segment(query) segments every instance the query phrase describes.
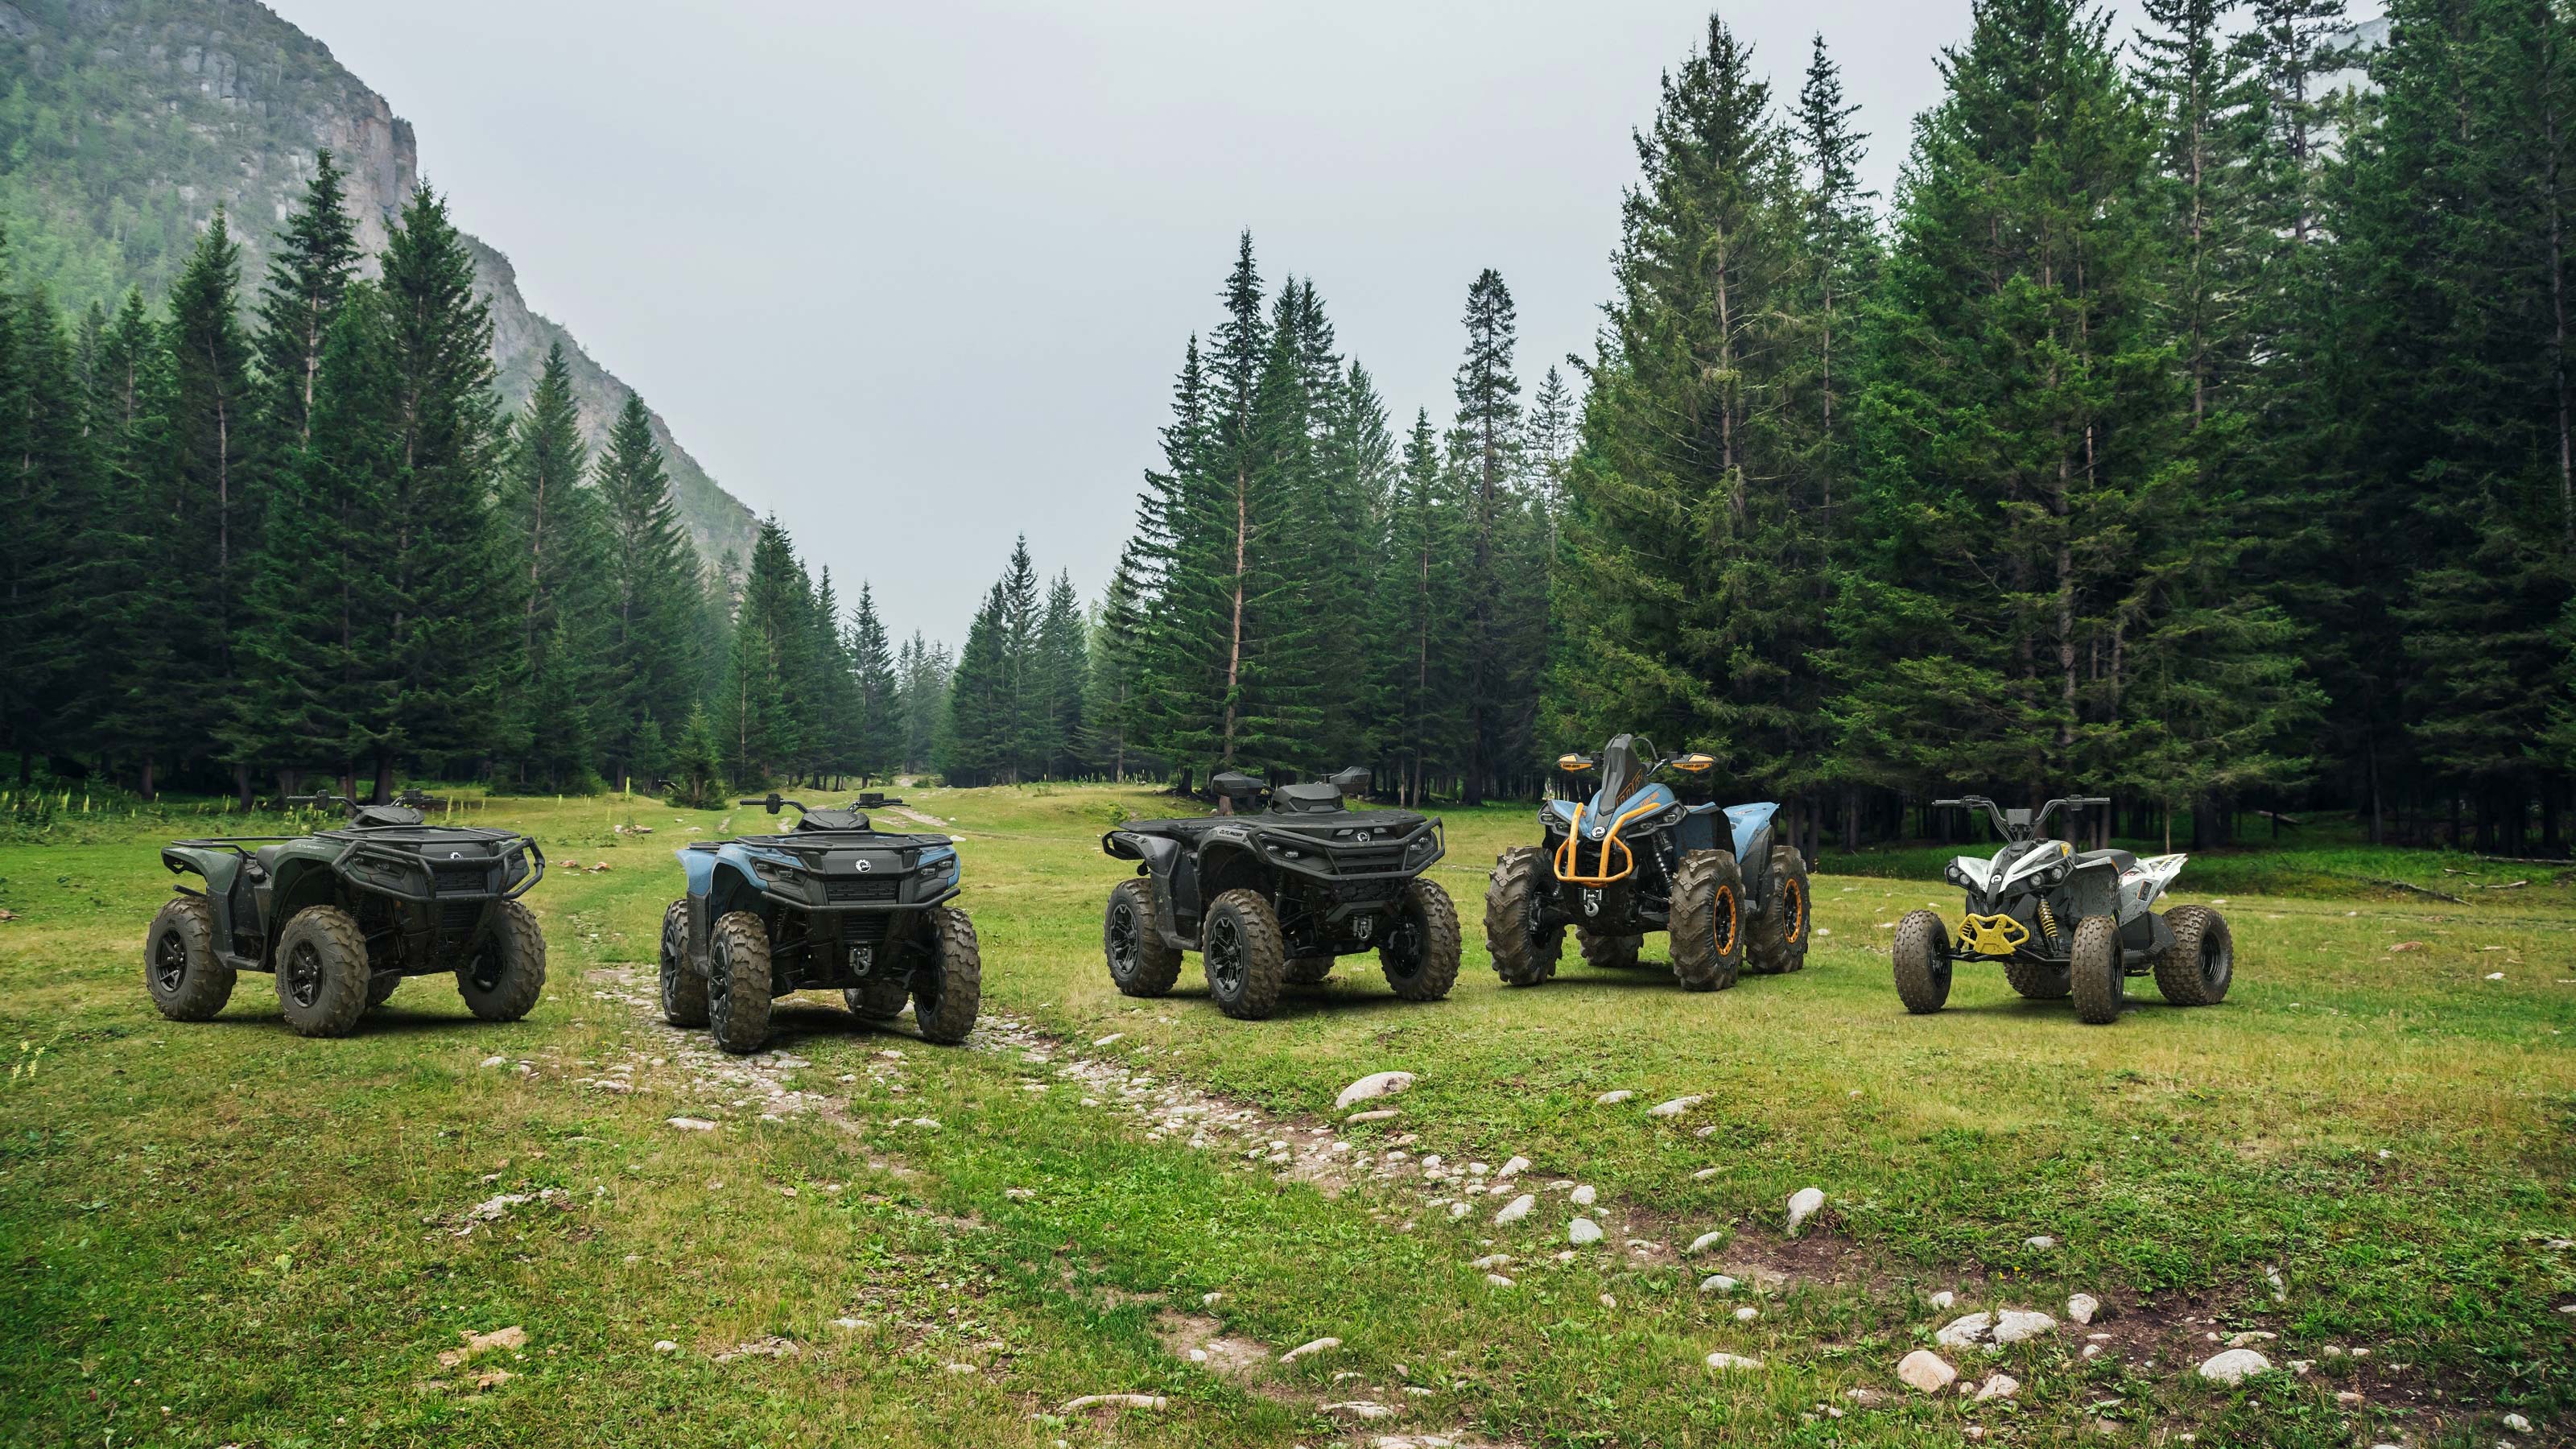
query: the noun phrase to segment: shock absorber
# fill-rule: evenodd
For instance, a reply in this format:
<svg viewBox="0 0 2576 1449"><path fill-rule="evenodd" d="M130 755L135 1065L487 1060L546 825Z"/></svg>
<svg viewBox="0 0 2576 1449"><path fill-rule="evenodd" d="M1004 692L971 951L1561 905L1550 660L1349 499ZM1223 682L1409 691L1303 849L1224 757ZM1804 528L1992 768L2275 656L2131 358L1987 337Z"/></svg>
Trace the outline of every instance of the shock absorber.
<svg viewBox="0 0 2576 1449"><path fill-rule="evenodd" d="M2042 932L2053 951L2057 949L2060 932L2055 918L2046 899L2042 897L2037 904L2037 913Z"/></svg>

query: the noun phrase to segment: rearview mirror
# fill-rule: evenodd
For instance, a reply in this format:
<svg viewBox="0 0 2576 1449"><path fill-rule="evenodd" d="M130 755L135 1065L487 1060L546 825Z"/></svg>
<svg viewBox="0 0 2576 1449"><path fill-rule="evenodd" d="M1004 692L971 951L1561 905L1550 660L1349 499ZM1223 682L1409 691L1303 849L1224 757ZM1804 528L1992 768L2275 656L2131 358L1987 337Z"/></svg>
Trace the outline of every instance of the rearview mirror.
<svg viewBox="0 0 2576 1449"><path fill-rule="evenodd" d="M1330 782L1346 796L1363 794L1369 787L1372 777L1369 768L1353 766L1328 777Z"/></svg>
<svg viewBox="0 0 2576 1449"><path fill-rule="evenodd" d="M1592 769L1595 763L1591 758L1574 754L1568 754L1560 757L1557 763L1558 769L1571 773L1579 773Z"/></svg>
<svg viewBox="0 0 2576 1449"><path fill-rule="evenodd" d="M1713 756L1703 753L1692 753L1675 758L1670 763L1672 768L1695 774L1707 772L1713 768L1716 762Z"/></svg>

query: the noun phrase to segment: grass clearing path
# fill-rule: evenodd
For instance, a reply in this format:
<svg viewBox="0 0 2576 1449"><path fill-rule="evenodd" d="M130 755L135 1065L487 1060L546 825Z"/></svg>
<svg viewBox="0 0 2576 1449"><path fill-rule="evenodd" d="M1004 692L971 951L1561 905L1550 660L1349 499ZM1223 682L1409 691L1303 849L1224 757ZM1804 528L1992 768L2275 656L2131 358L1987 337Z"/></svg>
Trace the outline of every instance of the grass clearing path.
<svg viewBox="0 0 2576 1449"><path fill-rule="evenodd" d="M860 1024L826 997L788 999L773 1053L738 1061L658 1024L650 963L677 845L733 826L648 802L494 800L484 818L534 831L560 866L533 896L553 953L547 997L522 1024L475 1023L442 979L412 980L349 1041L304 1042L279 1024L267 977L247 976L215 1023L164 1023L139 988L139 935L169 885L153 846L205 824L95 824L74 844L0 844L0 1027L19 1067L0 1091L0 1261L14 1277L0 1327L0 1443L341 1444L1310 1444L1449 1434L1488 1444L1900 1444L2090 1436L2235 1444L2492 1443L2507 1411L2561 1443L2576 1394L2576 1100L2576 905L2547 882L2487 901L2230 897L2240 971L2226 1006L2182 1012L2149 998L2111 1029L2014 997L1993 968L1963 968L1948 1012L1907 1018L1887 982L1885 921L1954 892L1899 879L1818 876L1816 949L1805 973L1685 996L1659 966L1504 991L1480 949L1483 867L1533 830L1525 808L1448 813L1451 854L1438 873L1469 923L1469 961L1447 1003L1404 1005L1355 957L1264 1024L1219 1017L1191 967L1170 999L1120 998L1099 961L1099 907L1124 867L1096 852L1101 828L1171 804L1130 790L907 791L911 807L958 832L987 965L986 1025L959 1051ZM1995 1352L1942 1350L1968 1381L2017 1380L2011 1399L1910 1395L1892 1370L1960 1313L2063 1307L2083 1291L2107 1311ZM1342 1085L1380 1068L1419 1075L1386 1119L1349 1125L1330 1110ZM2219 1390L2186 1370L2243 1332L2284 1372ZM1799 1239L1782 1236L1788 1196L1812 1184L1827 1204ZM1159 1408L1063 1406L1098 1393L1162 1398ZM1577 1213L1606 1230L1599 1247L1567 1241ZM1517 1192L1478 1191L1520 1156ZM1515 1224L1492 1219L1521 1190L1536 1202Z"/></svg>

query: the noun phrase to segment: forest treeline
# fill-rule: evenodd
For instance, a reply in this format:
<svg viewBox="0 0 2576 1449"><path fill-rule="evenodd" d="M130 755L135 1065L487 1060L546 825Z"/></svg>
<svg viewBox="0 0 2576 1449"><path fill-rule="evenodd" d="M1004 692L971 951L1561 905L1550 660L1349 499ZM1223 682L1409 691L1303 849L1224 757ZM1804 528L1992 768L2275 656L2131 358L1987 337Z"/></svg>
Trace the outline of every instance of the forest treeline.
<svg viewBox="0 0 2576 1449"><path fill-rule="evenodd" d="M1588 355L1525 370L1508 285L1489 269L1469 282L1452 405L1396 420L1308 277L1266 277L1247 234L1181 364L1131 539L1096 600L1016 548L959 647L888 639L865 583L852 599L770 522L747 560L692 558L638 401L590 449L557 365L516 415L491 395L488 320L439 199L418 192L374 266L361 268L333 172L321 166L253 294L219 217L157 310L138 295L74 321L22 290L0 309L0 466L11 498L0 658L0 745L34 768L256 788L317 773L388 783L403 770L550 789L664 779L689 795L767 781L937 771L960 783L1096 776L1203 783L1219 767L1304 775L1365 762L1392 799L1476 801L1535 793L1556 754L1625 729L1720 755L1730 797L1786 800L1798 839L1860 841L1922 825L1908 807L1949 792L2114 794L2127 832L2222 840L2240 810L2352 809L2377 837L2558 849L2576 745L2576 440L2566 363L2570 56L2564 7L2507 0L2394 0L2384 47L2361 51L2338 0L2145 0L2135 41L2071 0L1979 0L1890 198L1862 192L1854 112L1821 37L1792 88L1776 85L1721 20L1663 81L1623 206L1612 293Z"/></svg>
<svg viewBox="0 0 2576 1449"><path fill-rule="evenodd" d="M918 637L892 647L865 585L846 608L827 569L811 576L774 520L763 526L749 560L698 560L682 528L645 404L630 393L593 455L559 347L523 410L506 416L492 386L491 319L441 198L416 191L372 268L363 268L340 174L323 152L254 296L244 296L238 246L218 211L156 312L136 290L116 309L65 320L42 292L12 292L0 312L0 449L11 513L0 533L0 746L14 753L22 791L38 771L105 776L150 797L174 778L251 797L326 784L383 795L402 772L562 791L621 781L711 800L727 784L930 769L947 709L947 651Z"/></svg>
<svg viewBox="0 0 2576 1449"><path fill-rule="evenodd" d="M1311 281L1264 287L1246 237L1211 332L1187 345L1158 469L1102 611L1093 727L1104 751L1180 774L1225 765L1308 772L1365 760L1400 797L1524 794L1552 756L1625 729L1720 755L1732 797L1787 800L1800 839L1862 840L1916 824L1906 804L1975 788L2016 799L2082 791L2120 797L2127 831L2182 828L2213 844L2241 809L2352 808L2372 834L2558 849L2576 736L2570 570L2576 510L2567 364L2567 167L2576 90L2565 7L2500 0L2394 0L2386 46L2360 52L2339 0L2144 0L2136 41L2115 44L2106 13L2064 0L1980 0L1885 206L1855 180L1865 143L1821 37L1793 91L1777 88L1721 19L1663 85L1624 204L1614 290L1573 401L1554 368L1524 401L1507 288L1489 271L1470 286L1454 416L1390 429L1367 371L1340 356Z"/></svg>

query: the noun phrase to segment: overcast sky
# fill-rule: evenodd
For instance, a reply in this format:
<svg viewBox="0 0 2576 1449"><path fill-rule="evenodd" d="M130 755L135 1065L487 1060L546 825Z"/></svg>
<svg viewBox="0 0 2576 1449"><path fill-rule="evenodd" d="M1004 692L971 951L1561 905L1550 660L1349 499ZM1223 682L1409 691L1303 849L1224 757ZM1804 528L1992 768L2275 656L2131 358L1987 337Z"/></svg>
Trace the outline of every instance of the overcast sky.
<svg viewBox="0 0 2576 1449"><path fill-rule="evenodd" d="M423 169L466 227L513 257L525 296L647 397L723 486L787 524L809 566L828 564L848 597L868 578L891 628L954 641L1020 532L1041 566L1095 597L1123 540L1187 335L1210 328L1238 230L1251 229L1265 278L1313 276L1344 351L1372 369L1400 426L1420 406L1447 422L1465 291L1481 267L1498 268L1518 301L1525 389L1568 351L1588 351L1634 159L1629 133L1651 119L1659 76L1705 35L1705 3L1237 4L1102 0L1084 4L832 3L820 0L454 0L429 8L367 0L269 0L416 123ZM1937 98L1936 50L1963 38L1968 0L1813 0L1721 7L1789 98L1822 31L1872 138L1867 180L1891 189L1913 116Z"/></svg>

